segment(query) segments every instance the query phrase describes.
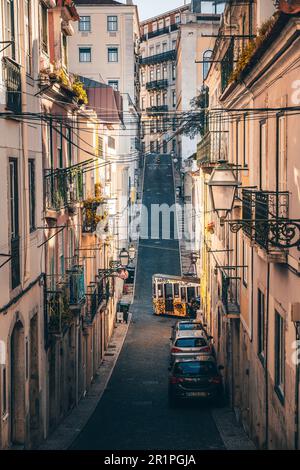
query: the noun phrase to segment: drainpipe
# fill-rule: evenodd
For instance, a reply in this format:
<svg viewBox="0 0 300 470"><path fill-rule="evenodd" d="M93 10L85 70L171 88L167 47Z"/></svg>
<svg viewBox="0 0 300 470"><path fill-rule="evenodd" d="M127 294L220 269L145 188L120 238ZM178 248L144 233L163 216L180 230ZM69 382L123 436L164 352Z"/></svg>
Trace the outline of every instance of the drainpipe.
<svg viewBox="0 0 300 470"><path fill-rule="evenodd" d="M269 335L269 316L270 294L270 264L268 261L267 276L267 297L266 320L266 346L265 355L266 353L265 360L265 449L268 449L269 433L269 409L268 394L269 390L268 375L268 357Z"/></svg>
<svg viewBox="0 0 300 470"><path fill-rule="evenodd" d="M296 353L297 359L296 366L295 387L295 427L294 444L295 450L299 450L299 413L300 409L299 396L300 371L300 365L298 349L297 350L297 355ZM300 323L296 321L295 325L296 333L297 349L300 337Z"/></svg>

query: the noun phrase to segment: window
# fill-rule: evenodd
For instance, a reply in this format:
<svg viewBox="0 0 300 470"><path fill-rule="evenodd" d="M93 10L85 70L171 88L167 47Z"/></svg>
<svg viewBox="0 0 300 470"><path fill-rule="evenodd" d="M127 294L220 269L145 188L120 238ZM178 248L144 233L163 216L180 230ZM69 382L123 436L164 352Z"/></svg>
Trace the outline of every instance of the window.
<svg viewBox="0 0 300 470"><path fill-rule="evenodd" d="M176 150L176 141L174 138L172 141L172 151L175 152Z"/></svg>
<svg viewBox="0 0 300 470"><path fill-rule="evenodd" d="M172 124L172 130L175 131L176 131L177 121L176 117L173 117Z"/></svg>
<svg viewBox="0 0 300 470"><path fill-rule="evenodd" d="M60 270L60 274L63 276L65 273L65 266L64 247L64 232L63 230L60 234L59 246L59 250Z"/></svg>
<svg viewBox="0 0 300 470"><path fill-rule="evenodd" d="M175 80L176 80L176 64L172 64L172 79Z"/></svg>
<svg viewBox="0 0 300 470"><path fill-rule="evenodd" d="M1 395L2 401L2 416L5 416L7 412L7 383L6 372L6 368L7 367L3 366L1 375L1 379L2 387L1 386L2 391Z"/></svg>
<svg viewBox="0 0 300 470"><path fill-rule="evenodd" d="M160 20L158 24L158 27L160 30L163 29L164 25L164 20Z"/></svg>
<svg viewBox="0 0 300 470"><path fill-rule="evenodd" d="M172 103L173 107L176 107L176 92L174 89L172 92Z"/></svg>
<svg viewBox="0 0 300 470"><path fill-rule="evenodd" d="M5 0L5 40L8 41L12 41L14 40L15 32L15 25L14 4L14 0ZM15 59L15 45L13 42L12 44L8 49L12 59Z"/></svg>
<svg viewBox="0 0 300 470"><path fill-rule="evenodd" d="M30 232L34 231L36 227L35 208L36 193L35 190L35 162L33 159L29 159L28 164L28 174L29 186L28 184L29 192L29 222Z"/></svg>
<svg viewBox="0 0 300 470"><path fill-rule="evenodd" d="M263 292L259 289L258 288L257 307L257 334L258 346L257 351L258 349L258 354L261 360L264 360L265 354L265 296Z"/></svg>
<svg viewBox="0 0 300 470"><path fill-rule="evenodd" d="M111 48L108 48L108 62L114 62L114 63L118 62L118 48L113 47L109 47Z"/></svg>
<svg viewBox="0 0 300 470"><path fill-rule="evenodd" d="M167 43L163 43L162 46L162 51L163 53L167 52Z"/></svg>
<svg viewBox="0 0 300 470"><path fill-rule="evenodd" d="M112 87L115 91L118 91L119 89L119 84L118 80L109 80L108 83L108 85Z"/></svg>
<svg viewBox="0 0 300 470"><path fill-rule="evenodd" d="M73 159L72 158L72 131L70 127L67 127L66 130L67 149L68 157L68 166L71 166L72 164Z"/></svg>
<svg viewBox="0 0 300 470"><path fill-rule="evenodd" d="M178 24L180 23L180 15L176 15L175 18L175 23Z"/></svg>
<svg viewBox="0 0 300 470"><path fill-rule="evenodd" d="M167 105L167 92L164 92L163 95L163 105Z"/></svg>
<svg viewBox="0 0 300 470"><path fill-rule="evenodd" d="M275 310L275 384L276 390L279 394L280 398L283 398L284 394L285 374L285 329L284 320L280 314Z"/></svg>
<svg viewBox="0 0 300 470"><path fill-rule="evenodd" d="M278 181L279 191L287 191L287 170L286 147L286 118L283 116L278 116L277 119L277 135L278 143L277 141L278 164Z"/></svg>
<svg viewBox="0 0 300 470"><path fill-rule="evenodd" d="M246 112L243 116L243 158L244 166L247 167L248 165L248 149L247 130L247 115Z"/></svg>
<svg viewBox="0 0 300 470"><path fill-rule="evenodd" d="M159 43L157 46L156 44L156 53L157 55L160 54L161 50L160 45Z"/></svg>
<svg viewBox="0 0 300 470"><path fill-rule="evenodd" d="M108 137L108 147L112 149L115 149L115 139L113 137L109 136Z"/></svg>
<svg viewBox="0 0 300 470"><path fill-rule="evenodd" d="M164 140L163 143L163 153L166 154L167 154L168 145L167 141Z"/></svg>
<svg viewBox="0 0 300 470"><path fill-rule="evenodd" d="M161 106L161 95L159 92L157 95L157 105L158 107Z"/></svg>
<svg viewBox="0 0 300 470"><path fill-rule="evenodd" d="M11 281L12 289L15 289L20 283L20 251L19 228L19 198L18 175L18 164L17 159L13 158L9 162L9 173L10 195L10 214L11 248Z"/></svg>
<svg viewBox="0 0 300 470"><path fill-rule="evenodd" d="M46 5L42 3L40 3L41 13L41 34L42 50L47 53L48 53L48 11Z"/></svg>
<svg viewBox="0 0 300 470"><path fill-rule="evenodd" d="M154 102L154 95L152 95L154 94L150 95L150 107L153 107L155 105Z"/></svg>
<svg viewBox="0 0 300 470"><path fill-rule="evenodd" d="M156 78L158 81L161 80L161 67L157 67L156 72Z"/></svg>
<svg viewBox="0 0 300 470"><path fill-rule="evenodd" d="M168 78L168 72L167 65L164 65L163 68L163 78L164 80Z"/></svg>
<svg viewBox="0 0 300 470"><path fill-rule="evenodd" d="M246 288L248 285L248 247L247 243L244 238L242 241L242 261L243 269L242 267L243 279L243 284Z"/></svg>
<svg viewBox="0 0 300 470"><path fill-rule="evenodd" d="M154 81L154 70L152 67L150 70L150 82Z"/></svg>
<svg viewBox="0 0 300 470"><path fill-rule="evenodd" d="M144 85L145 85L146 80L146 76L145 71L142 71L141 74L141 84Z"/></svg>
<svg viewBox="0 0 300 470"><path fill-rule="evenodd" d="M157 30L157 22L153 22L152 24L152 28L153 32Z"/></svg>
<svg viewBox="0 0 300 470"><path fill-rule="evenodd" d="M61 125L56 129L58 129L57 136L57 160L59 168L63 168L63 132L62 125Z"/></svg>
<svg viewBox="0 0 300 470"><path fill-rule="evenodd" d="M210 67L211 64L212 50L206 50L203 55L203 80L206 80Z"/></svg>
<svg viewBox="0 0 300 470"><path fill-rule="evenodd" d="M32 69L32 44L31 23L31 0L25 0L24 8L25 12L25 39L26 61L26 72L31 75Z"/></svg>
<svg viewBox="0 0 300 470"><path fill-rule="evenodd" d="M176 50L177 40L173 40L172 43L172 49L175 50Z"/></svg>
<svg viewBox="0 0 300 470"><path fill-rule="evenodd" d="M118 17L116 16L108 16L107 19L107 30L110 32L114 32L118 31Z"/></svg>
<svg viewBox="0 0 300 470"><path fill-rule="evenodd" d="M154 47L150 47L149 52L150 56L153 56L154 54Z"/></svg>
<svg viewBox="0 0 300 470"><path fill-rule="evenodd" d="M63 64L67 69L68 63L68 51L67 42L67 38L65 34L62 34L62 52Z"/></svg>
<svg viewBox="0 0 300 470"><path fill-rule="evenodd" d="M154 153L155 149L154 144L155 146L155 142L153 141L151 141L150 144L150 152L153 153Z"/></svg>
<svg viewBox="0 0 300 470"><path fill-rule="evenodd" d="M143 97L141 101L141 107L142 111L144 111L146 106L145 103L146 101L144 97Z"/></svg>
<svg viewBox="0 0 300 470"><path fill-rule="evenodd" d="M79 50L79 62L91 62L91 48L89 47L80 47Z"/></svg>
<svg viewBox="0 0 300 470"><path fill-rule="evenodd" d="M80 16L79 24L78 25L79 31L84 32L90 32L91 30L91 17L89 16Z"/></svg>
<svg viewBox="0 0 300 470"><path fill-rule="evenodd" d="M265 121L260 123L260 160L259 177L260 189L266 189L267 185L267 130L266 123Z"/></svg>

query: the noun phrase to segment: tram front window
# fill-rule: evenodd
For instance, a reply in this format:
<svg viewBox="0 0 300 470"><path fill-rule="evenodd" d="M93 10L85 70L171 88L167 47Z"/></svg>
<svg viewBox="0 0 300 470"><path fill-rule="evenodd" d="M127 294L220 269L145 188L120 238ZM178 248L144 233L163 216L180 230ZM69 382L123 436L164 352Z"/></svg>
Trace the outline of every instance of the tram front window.
<svg viewBox="0 0 300 470"><path fill-rule="evenodd" d="M188 303L189 303L194 300L195 300L195 288L193 287L188 287L187 290L188 299Z"/></svg>

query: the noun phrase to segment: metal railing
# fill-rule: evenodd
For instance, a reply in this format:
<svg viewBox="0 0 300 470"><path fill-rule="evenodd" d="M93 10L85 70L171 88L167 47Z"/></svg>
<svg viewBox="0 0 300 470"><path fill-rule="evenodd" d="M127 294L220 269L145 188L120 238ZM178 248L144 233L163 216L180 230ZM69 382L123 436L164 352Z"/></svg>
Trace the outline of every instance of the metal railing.
<svg viewBox="0 0 300 470"><path fill-rule="evenodd" d="M163 79L161 80L151 81L146 83L146 89L149 90L163 89L168 87L168 81L167 79Z"/></svg>
<svg viewBox="0 0 300 470"><path fill-rule="evenodd" d="M72 173L67 169L58 169L54 170L46 170L44 175L45 189L45 201L47 209L57 210L57 211L80 202L83 200L83 174L81 170Z"/></svg>
<svg viewBox="0 0 300 470"><path fill-rule="evenodd" d="M240 283L240 278L231 278L222 271L222 282L221 299L226 315L239 315L240 313L239 297Z"/></svg>
<svg viewBox="0 0 300 470"><path fill-rule="evenodd" d="M89 295L88 297L87 318L89 321L93 321L99 309L103 304L108 302L109 298L109 280L101 280Z"/></svg>
<svg viewBox="0 0 300 470"><path fill-rule="evenodd" d="M20 65L15 62L11 59L7 57L3 58L4 73L6 89L6 105L7 109L15 113L22 113L22 97L21 74L21 69Z"/></svg>
<svg viewBox="0 0 300 470"><path fill-rule="evenodd" d="M160 106L153 106L146 108L146 112L149 113L155 114L156 113L161 113L168 112L168 106L166 105L162 105Z"/></svg>
<svg viewBox="0 0 300 470"><path fill-rule="evenodd" d="M75 266L67 272L69 276L69 282L70 304L72 306L81 305L85 300L85 283L84 270L82 266Z"/></svg>
<svg viewBox="0 0 300 470"><path fill-rule="evenodd" d="M176 60L177 54L176 50L175 49L163 53L157 54L143 58L140 59L141 66L142 65L148 65L152 64L159 63Z"/></svg>
<svg viewBox="0 0 300 470"><path fill-rule="evenodd" d="M234 46L235 48L234 38L232 38L229 46L221 62L221 86L222 92L226 89L229 84L234 68Z"/></svg>
<svg viewBox="0 0 300 470"><path fill-rule="evenodd" d="M155 30L157 31L152 31L146 34L143 34L141 37L141 42L145 41L152 38L157 37L161 35L168 34L179 29L179 25L177 24L172 24L172 25L162 28Z"/></svg>
<svg viewBox="0 0 300 470"><path fill-rule="evenodd" d="M270 244L277 245L284 244L284 239L285 235L281 225L287 223L289 215L289 192L263 191L257 191L243 190L242 197L242 207L243 229L244 233L264 249L269 250Z"/></svg>

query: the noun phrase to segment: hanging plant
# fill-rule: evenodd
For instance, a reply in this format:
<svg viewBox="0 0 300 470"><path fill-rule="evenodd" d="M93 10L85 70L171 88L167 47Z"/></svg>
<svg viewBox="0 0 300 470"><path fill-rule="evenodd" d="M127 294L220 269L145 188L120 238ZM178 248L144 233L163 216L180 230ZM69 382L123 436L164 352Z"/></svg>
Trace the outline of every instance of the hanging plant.
<svg viewBox="0 0 300 470"><path fill-rule="evenodd" d="M88 99L86 90L84 88L84 84L76 77L72 85L72 89L76 96L79 104L88 104Z"/></svg>

